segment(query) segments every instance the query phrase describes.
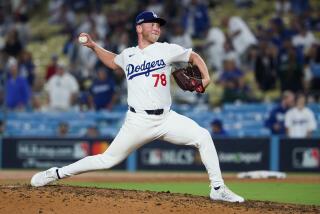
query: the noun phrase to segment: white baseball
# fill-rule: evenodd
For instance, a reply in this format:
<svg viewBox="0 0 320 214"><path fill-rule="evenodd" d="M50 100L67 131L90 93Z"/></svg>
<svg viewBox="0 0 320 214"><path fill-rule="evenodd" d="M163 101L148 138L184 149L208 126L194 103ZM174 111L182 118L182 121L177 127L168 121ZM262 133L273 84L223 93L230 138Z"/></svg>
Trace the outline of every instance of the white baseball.
<svg viewBox="0 0 320 214"><path fill-rule="evenodd" d="M79 36L78 41L81 43L86 43L88 40L87 36Z"/></svg>

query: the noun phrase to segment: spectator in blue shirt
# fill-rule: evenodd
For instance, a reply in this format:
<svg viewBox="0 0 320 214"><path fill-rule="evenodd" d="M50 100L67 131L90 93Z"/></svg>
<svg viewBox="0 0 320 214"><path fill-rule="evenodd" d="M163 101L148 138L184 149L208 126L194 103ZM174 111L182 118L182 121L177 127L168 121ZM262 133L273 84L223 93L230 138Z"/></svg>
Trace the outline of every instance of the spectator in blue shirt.
<svg viewBox="0 0 320 214"><path fill-rule="evenodd" d="M206 5L198 0L192 0L190 6L186 7L184 12L183 13L183 20L182 20L185 31L191 35L196 38L203 38L205 35L206 30L210 27L210 22L207 5Z"/></svg>
<svg viewBox="0 0 320 214"><path fill-rule="evenodd" d="M222 121L219 119L214 119L211 123L211 134L212 138L217 137L226 137L228 135L226 131L224 130Z"/></svg>
<svg viewBox="0 0 320 214"><path fill-rule="evenodd" d="M19 70L19 74L27 79L29 86L32 88L35 77L35 65L34 65L31 52L27 51L23 50L25 51L22 51L20 56L18 70Z"/></svg>
<svg viewBox="0 0 320 214"><path fill-rule="evenodd" d="M116 100L115 86L115 82L111 75L107 73L107 72L103 67L99 67L97 73L97 77L94 81L90 89L90 99L89 97L90 106L95 108L96 110L100 110L104 109L111 110Z"/></svg>
<svg viewBox="0 0 320 214"><path fill-rule="evenodd" d="M224 90L222 100L224 102L233 102L237 100L241 100L246 101L250 100L251 95L249 94L248 87L244 80L244 75L243 71L238 68L235 64L235 61L232 59L225 59L223 64L224 68L224 69L219 78L218 83L222 86Z"/></svg>
<svg viewBox="0 0 320 214"><path fill-rule="evenodd" d="M279 51L278 57L277 70L277 74L279 77L280 81L280 85L281 91L284 91L289 90L295 92L297 92L302 91L303 87L303 55L300 49L294 47L291 41L292 40L285 40L283 44L283 48Z"/></svg>
<svg viewBox="0 0 320 214"><path fill-rule="evenodd" d="M8 62L9 75L5 85L5 95L6 105L9 109L14 110L21 110L25 109L29 101L30 95L30 88L27 80L23 77L18 75L18 65L17 61L13 58L10 58Z"/></svg>
<svg viewBox="0 0 320 214"><path fill-rule="evenodd" d="M281 103L277 106L271 111L268 119L266 120L265 125L270 129L272 134L281 135L285 135L286 131L284 124L284 120L286 112L292 107L294 106L295 102L295 98L294 94L290 91L285 91L282 96Z"/></svg>

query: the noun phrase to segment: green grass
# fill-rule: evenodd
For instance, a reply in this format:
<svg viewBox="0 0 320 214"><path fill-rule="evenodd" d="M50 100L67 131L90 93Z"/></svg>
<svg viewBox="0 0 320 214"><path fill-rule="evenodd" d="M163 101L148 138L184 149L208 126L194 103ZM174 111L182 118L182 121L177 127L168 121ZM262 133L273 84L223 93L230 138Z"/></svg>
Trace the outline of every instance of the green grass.
<svg viewBox="0 0 320 214"><path fill-rule="evenodd" d="M245 197L246 199L255 200L262 200L278 202L311 205L320 205L320 184L281 183L271 182L267 183L257 182L228 182L227 185L234 191ZM68 184L78 186L105 188L128 189L158 191L169 191L173 193L186 193L195 195L208 196L210 188L209 189L208 183L202 182L184 182L175 183L177 182L155 183L104 183L82 182L71 182L73 183L65 182Z"/></svg>

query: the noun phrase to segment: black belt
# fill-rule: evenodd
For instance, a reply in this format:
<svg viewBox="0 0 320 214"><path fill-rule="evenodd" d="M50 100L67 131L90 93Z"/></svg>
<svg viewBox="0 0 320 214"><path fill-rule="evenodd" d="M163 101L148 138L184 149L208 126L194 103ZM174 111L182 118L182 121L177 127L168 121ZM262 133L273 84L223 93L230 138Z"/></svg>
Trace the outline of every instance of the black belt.
<svg viewBox="0 0 320 214"><path fill-rule="evenodd" d="M152 115L159 115L163 114L164 110L165 109L157 109L153 110L144 110L147 114ZM133 107L129 106L129 110L132 112L136 113L135 109Z"/></svg>

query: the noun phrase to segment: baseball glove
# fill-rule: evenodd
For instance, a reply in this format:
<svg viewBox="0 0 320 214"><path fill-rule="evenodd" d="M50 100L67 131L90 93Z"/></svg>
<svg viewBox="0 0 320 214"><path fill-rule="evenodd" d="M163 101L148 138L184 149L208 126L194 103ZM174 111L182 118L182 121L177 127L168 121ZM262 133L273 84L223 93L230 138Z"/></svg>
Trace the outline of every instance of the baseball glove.
<svg viewBox="0 0 320 214"><path fill-rule="evenodd" d="M175 68L172 74L176 82L181 89L192 92L195 91L199 93L203 93L205 90L204 86L203 88L201 73L198 67L195 65L188 64L188 66L187 67L183 67Z"/></svg>

